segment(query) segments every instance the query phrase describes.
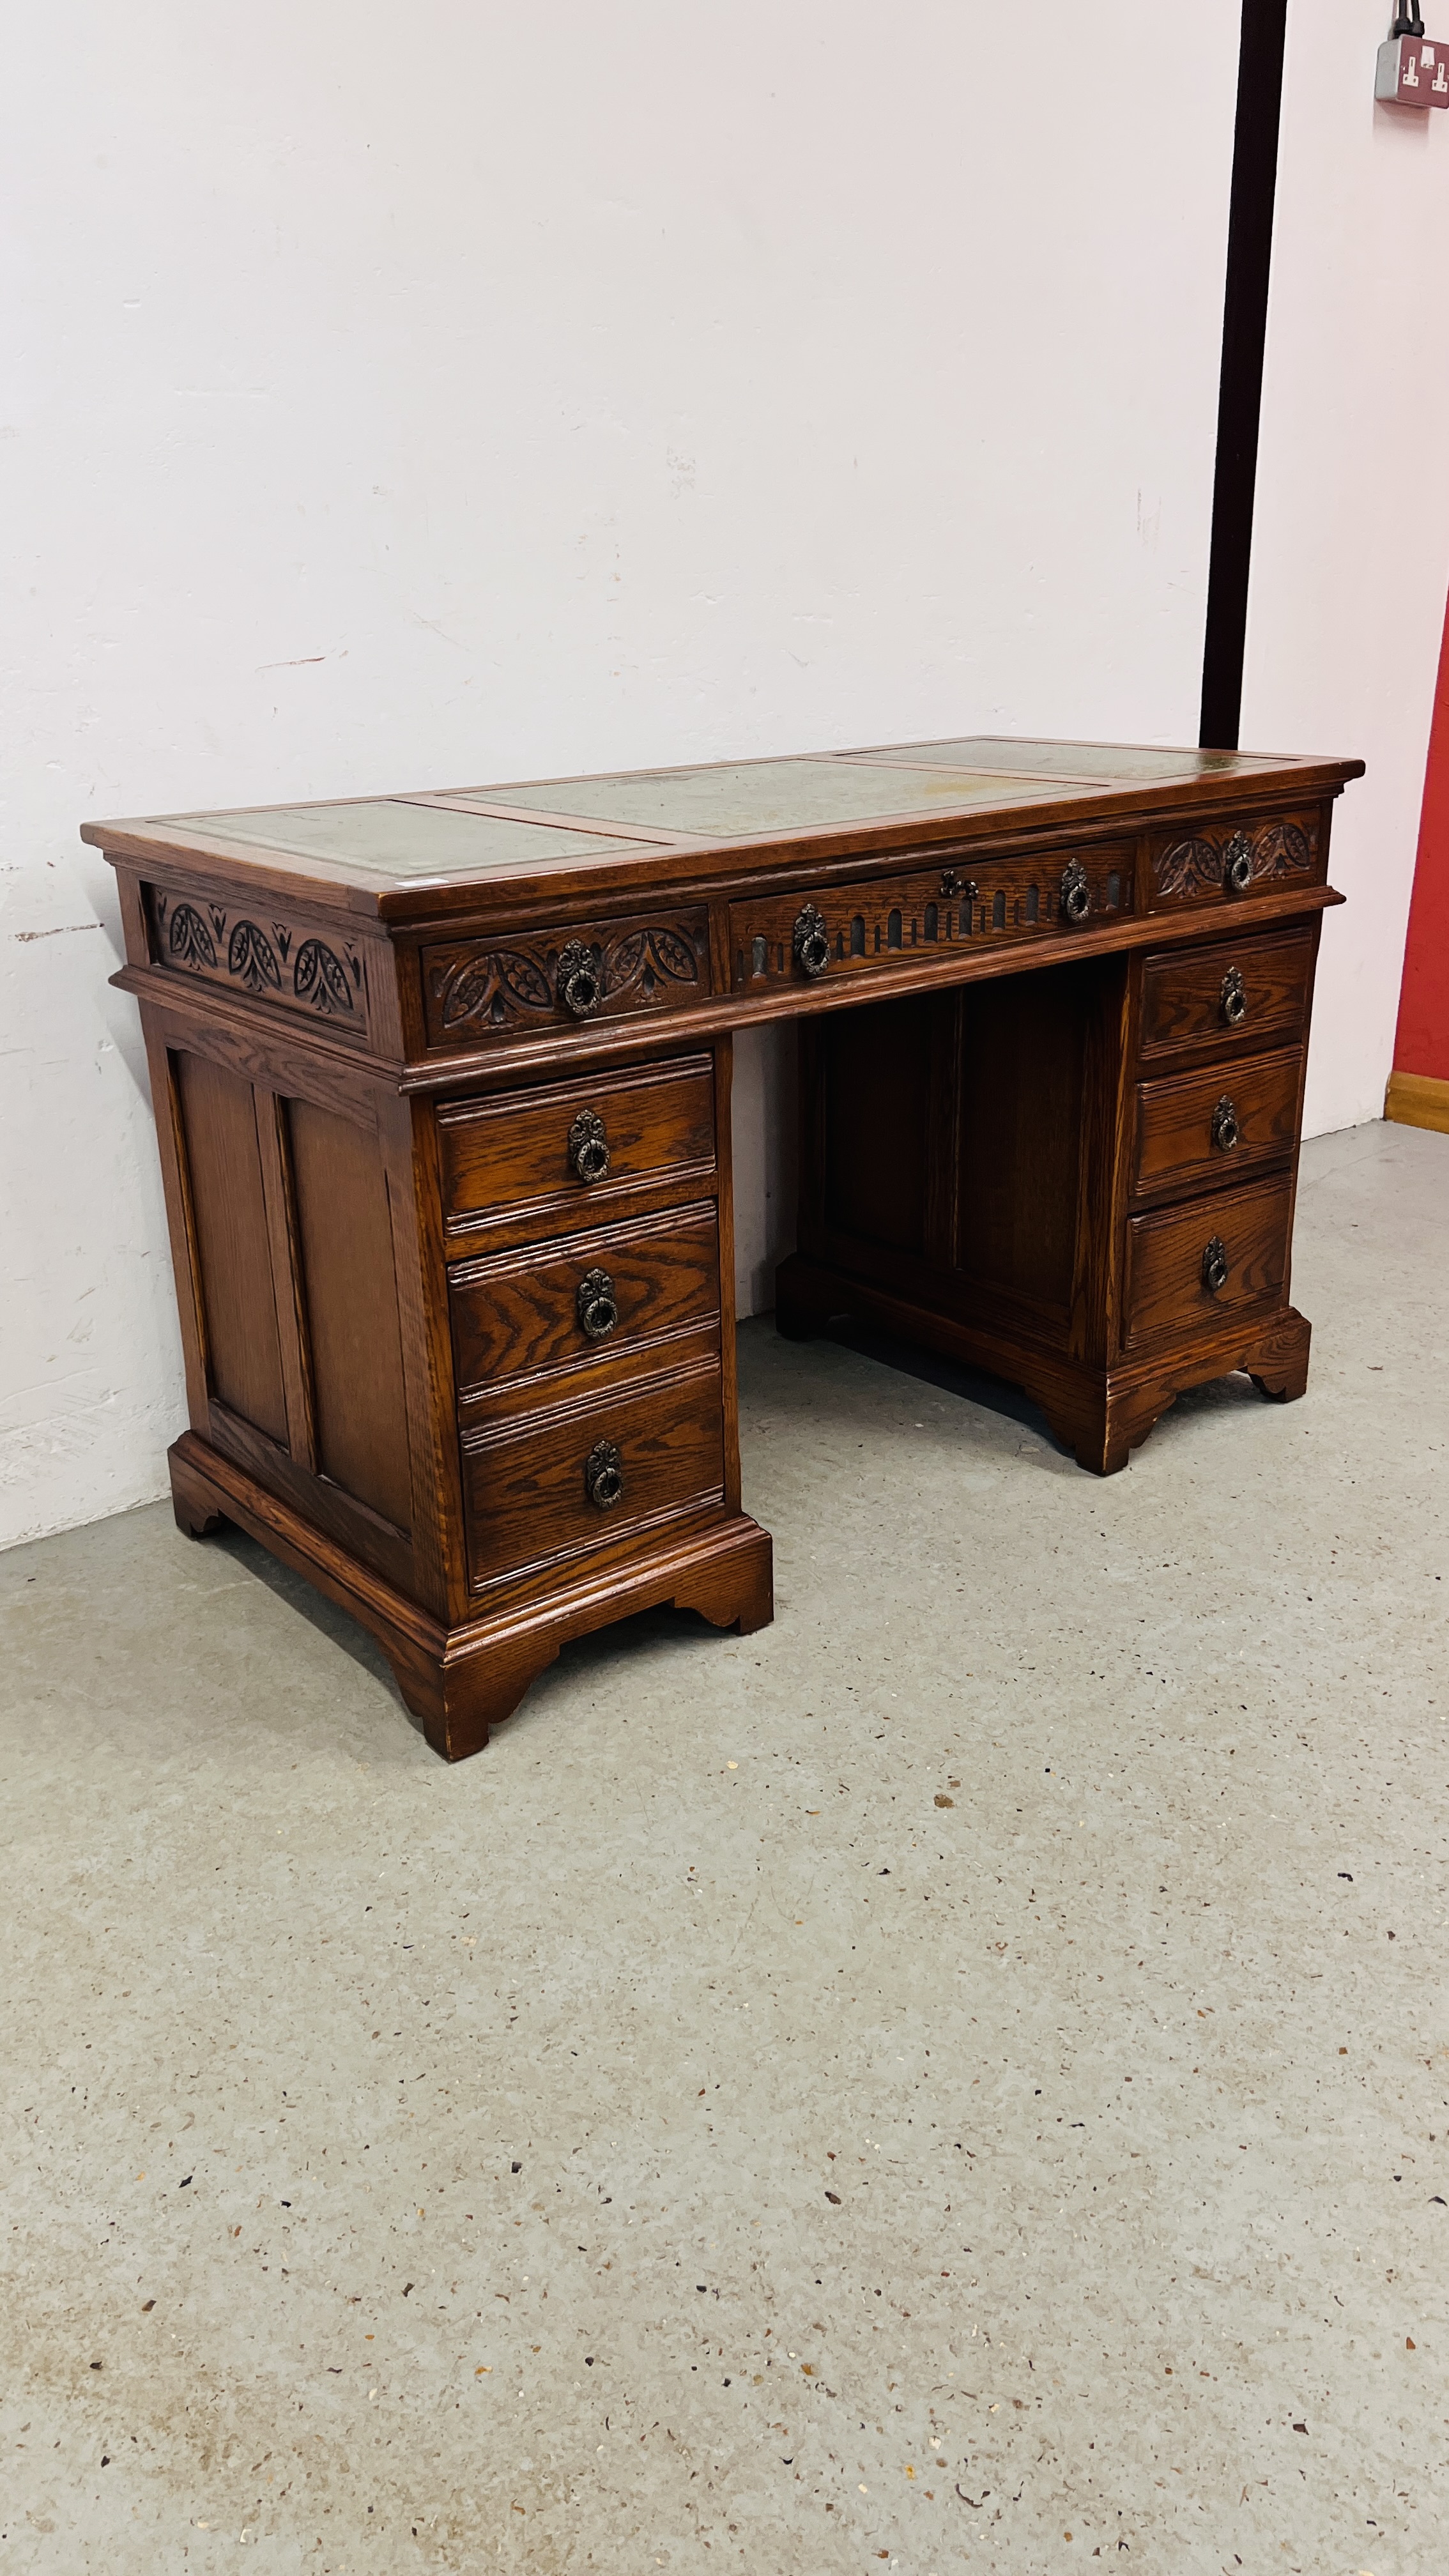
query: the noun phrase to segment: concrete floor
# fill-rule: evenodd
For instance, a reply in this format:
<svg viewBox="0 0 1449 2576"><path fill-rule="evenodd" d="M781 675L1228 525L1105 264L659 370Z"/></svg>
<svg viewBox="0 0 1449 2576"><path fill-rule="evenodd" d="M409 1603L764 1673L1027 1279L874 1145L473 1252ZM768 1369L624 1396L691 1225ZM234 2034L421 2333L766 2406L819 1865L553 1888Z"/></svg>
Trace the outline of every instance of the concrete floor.
<svg viewBox="0 0 1449 2576"><path fill-rule="evenodd" d="M636 2571L1048 2571L1108 2560L1141 2571L1434 2571L1449 2563L1449 2005L1444 1980L1449 1139L1374 1126L1308 1150L1295 1293L1318 1327L1308 1400L1277 1409L1233 1379L1181 1403L1117 1480L1083 1476L1009 1393L830 1342L797 1349L759 1321L741 1335L747 1499L777 1537L778 1622L745 1642L664 1613L573 1648L483 1756L449 1771L421 1744L368 1640L240 1537L189 1545L154 1507L0 1559L4 1628L6 2295L0 2306L0 2567L124 2576L210 2569Z"/></svg>

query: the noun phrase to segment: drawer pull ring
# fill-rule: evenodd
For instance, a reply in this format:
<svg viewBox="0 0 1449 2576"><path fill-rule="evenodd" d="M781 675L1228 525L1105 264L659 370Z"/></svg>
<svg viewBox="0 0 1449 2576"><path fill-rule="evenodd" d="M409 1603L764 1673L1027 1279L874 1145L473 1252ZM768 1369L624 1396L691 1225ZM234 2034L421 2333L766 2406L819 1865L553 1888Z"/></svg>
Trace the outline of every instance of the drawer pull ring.
<svg viewBox="0 0 1449 2576"><path fill-rule="evenodd" d="M1061 905L1063 916L1069 924L1078 925L1088 917L1091 909L1091 891L1086 866L1081 859L1072 859L1063 872L1061 887Z"/></svg>
<svg viewBox="0 0 1449 2576"><path fill-rule="evenodd" d="M604 1121L595 1111L585 1109L579 1112L571 1124L568 1134L568 1151L570 1164L577 1178L586 1185L608 1177L610 1168L610 1154Z"/></svg>
<svg viewBox="0 0 1449 2576"><path fill-rule="evenodd" d="M570 941L559 955L556 982L558 998L576 1019L590 1016L597 1010L602 996L602 965L599 953L579 941Z"/></svg>
<svg viewBox="0 0 1449 2576"><path fill-rule="evenodd" d="M1228 1276L1228 1262L1225 1246L1221 1238L1213 1237L1207 1244L1202 1255L1201 1274L1202 1284L1212 1295L1217 1295L1226 1284Z"/></svg>
<svg viewBox="0 0 1449 2576"><path fill-rule="evenodd" d="M1225 845L1223 855L1224 866L1223 875L1225 887L1232 892L1241 894L1247 891L1252 881L1253 867L1252 843L1246 833L1238 831L1231 836Z"/></svg>
<svg viewBox="0 0 1449 2576"><path fill-rule="evenodd" d="M1219 1100L1214 1110L1211 1125L1212 1143L1217 1150L1226 1153L1234 1151L1240 1142L1240 1128L1232 1097L1225 1094Z"/></svg>
<svg viewBox="0 0 1449 2576"><path fill-rule="evenodd" d="M617 1444L602 1438L590 1452L584 1468L585 1487L588 1500L598 1510L605 1511L616 1505L623 1495L624 1485L621 1454Z"/></svg>
<svg viewBox="0 0 1449 2576"><path fill-rule="evenodd" d="M942 896L949 898L963 896L972 901L977 899L979 891L976 881L964 879L956 869L948 868L942 871L939 890Z"/></svg>
<svg viewBox="0 0 1449 2576"><path fill-rule="evenodd" d="M1222 1018L1227 1025L1237 1028L1246 1020L1248 1000L1244 976L1240 967L1234 965L1229 968L1223 978L1220 994L1220 1009Z"/></svg>
<svg viewBox="0 0 1449 2576"><path fill-rule="evenodd" d="M618 1311L614 1283L607 1271L595 1266L580 1279L576 1293L576 1312L581 1329L590 1339L601 1340L613 1331L618 1321Z"/></svg>
<svg viewBox="0 0 1449 2576"><path fill-rule="evenodd" d="M806 976L814 980L825 973L829 961L829 944L826 921L815 905L807 904L802 908L793 925L792 942L793 956Z"/></svg>

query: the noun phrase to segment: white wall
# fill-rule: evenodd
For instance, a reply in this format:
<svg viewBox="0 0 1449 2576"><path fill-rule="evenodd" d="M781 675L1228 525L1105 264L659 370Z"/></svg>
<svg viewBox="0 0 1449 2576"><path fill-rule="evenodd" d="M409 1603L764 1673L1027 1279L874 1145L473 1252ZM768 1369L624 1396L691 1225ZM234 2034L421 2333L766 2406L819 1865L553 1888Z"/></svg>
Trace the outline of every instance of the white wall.
<svg viewBox="0 0 1449 2576"><path fill-rule="evenodd" d="M821 1L463 7L458 0L328 0L203 12L178 0L52 0L11 23L0 112L0 164L17 230L2 272L0 451L12 556L0 594L6 691L0 938L5 1218L0 1541L86 1518L161 1490L163 1445L183 1419L168 1262L132 1005L105 986L119 947L107 873L74 838L79 817L797 747L973 726L1190 740L1196 723L1236 53L1236 12L1047 0L1029 16L926 0L905 11ZM742 1072L741 1245L747 1288L768 1274L763 1159L770 1071L759 1050ZM1273 402L1311 406L1359 359L1334 329L1306 355L1279 322ZM1331 700L1266 724L1268 740L1360 743L1356 707ZM1299 558L1289 553L1281 624L1300 643ZM1418 484L1437 508L1436 455L1425 442ZM1398 383L1424 362L1388 333Z"/></svg>
<svg viewBox="0 0 1449 2576"><path fill-rule="evenodd" d="M1325 1132L1380 1116L1392 1052L1449 563L1449 337L1442 328L1442 260L1449 233L1449 115L1374 107L1373 57L1391 14L1375 0L1298 0L1290 10L1242 728L1245 747L1358 753L1369 768L1336 807L1331 875L1350 906L1325 920L1306 1111L1309 1132Z"/></svg>

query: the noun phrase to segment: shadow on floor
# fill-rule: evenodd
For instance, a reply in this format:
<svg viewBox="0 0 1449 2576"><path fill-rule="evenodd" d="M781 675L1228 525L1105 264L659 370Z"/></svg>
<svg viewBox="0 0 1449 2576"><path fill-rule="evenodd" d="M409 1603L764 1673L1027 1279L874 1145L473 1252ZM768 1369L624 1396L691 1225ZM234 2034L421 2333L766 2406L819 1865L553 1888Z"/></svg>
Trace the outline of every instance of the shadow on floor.
<svg viewBox="0 0 1449 2576"><path fill-rule="evenodd" d="M819 1339L1017 1424L1041 1438L1059 1457L1073 1457L1034 1401L1018 1386L842 1316L820 1331ZM1236 1372L1182 1392L1149 1435L1158 1443L1176 1427L1177 1433L1204 1416L1231 1407L1256 1407L1264 1402L1244 1373ZM773 1334L773 1314L756 1319Z"/></svg>
<svg viewBox="0 0 1449 2576"><path fill-rule="evenodd" d="M307 1619L314 1629L348 1654L357 1665L382 1684L399 1707L405 1708L389 1663L369 1631L294 1570L233 1524L225 1522L216 1534L193 1544L223 1550L236 1564L260 1580L286 1607Z"/></svg>
<svg viewBox="0 0 1449 2576"><path fill-rule="evenodd" d="M233 1562L267 1587L292 1612L301 1617L380 1685L420 1738L426 1740L422 1723L406 1705L387 1658L366 1627L246 1534L228 1523L199 1545L223 1549ZM721 1635L700 1613L664 1605L637 1613L565 1643L554 1663L537 1675L519 1708L506 1723L513 1726L537 1704L545 1703L554 1684L573 1690L591 1675L644 1652Z"/></svg>
<svg viewBox="0 0 1449 2576"><path fill-rule="evenodd" d="M1024 1428L1065 1461L1071 1457L1041 1411L1019 1387L931 1352L906 1340L841 1318L816 1338ZM386 1656L365 1627L245 1533L228 1524L201 1545L218 1546L378 1683L420 1736L422 1724L406 1706ZM719 1634L699 1613L666 1605L640 1612L568 1642L532 1686L513 1722L550 1697L555 1686L570 1689L628 1657ZM1206 1415L1261 1402L1246 1376L1238 1374L1184 1392L1153 1431L1154 1442L1185 1434ZM776 1340L772 1314L749 1319L760 1333Z"/></svg>

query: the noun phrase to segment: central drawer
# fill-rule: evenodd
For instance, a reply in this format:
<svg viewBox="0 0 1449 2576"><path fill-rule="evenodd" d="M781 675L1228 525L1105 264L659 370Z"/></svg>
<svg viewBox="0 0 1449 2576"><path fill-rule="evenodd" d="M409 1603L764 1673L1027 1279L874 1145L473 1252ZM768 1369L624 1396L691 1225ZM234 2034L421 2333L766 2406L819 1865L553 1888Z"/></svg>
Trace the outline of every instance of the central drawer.
<svg viewBox="0 0 1449 2576"><path fill-rule="evenodd" d="M724 1480L723 1386L717 1362L530 1416L524 1425L463 1434L462 1459L470 1579L475 1590L530 1578L544 1567L595 1553L722 1503Z"/></svg>
<svg viewBox="0 0 1449 2576"><path fill-rule="evenodd" d="M1231 1179L1292 1154L1296 1139L1303 1059L1301 1047L1139 1084L1135 1194L1141 1196Z"/></svg>
<svg viewBox="0 0 1449 2576"><path fill-rule="evenodd" d="M864 974L1012 941L1026 941L1132 912L1134 855L1132 843L1119 841L1008 860L961 858L902 874L753 898L730 905L730 945L734 987L746 991L785 981L803 986L823 978Z"/></svg>

